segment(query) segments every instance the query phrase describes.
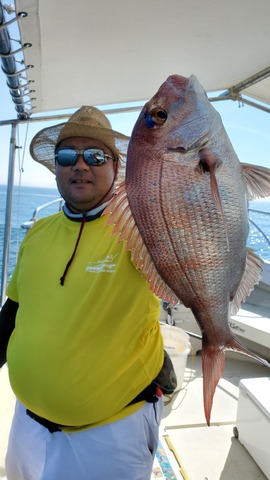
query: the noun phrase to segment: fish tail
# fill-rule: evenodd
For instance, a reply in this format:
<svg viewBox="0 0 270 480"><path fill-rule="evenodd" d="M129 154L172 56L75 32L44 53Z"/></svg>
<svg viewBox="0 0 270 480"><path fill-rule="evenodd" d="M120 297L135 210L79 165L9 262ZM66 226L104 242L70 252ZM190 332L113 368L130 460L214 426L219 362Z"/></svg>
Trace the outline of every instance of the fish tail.
<svg viewBox="0 0 270 480"><path fill-rule="evenodd" d="M225 347L225 350L231 350L248 356L258 361L265 366L269 368L270 368L270 363L244 346L237 338L233 338Z"/></svg>
<svg viewBox="0 0 270 480"><path fill-rule="evenodd" d="M210 426L210 420L213 398L217 384L223 372L225 364L225 350L220 348L215 348L208 346L203 346L202 353L202 360L203 382L204 409L206 421L208 426Z"/></svg>
<svg viewBox="0 0 270 480"><path fill-rule="evenodd" d="M225 364L225 351L228 350L234 351L248 356L258 361L270 369L270 363L248 349L239 342L234 336L224 345L215 347L211 346L204 341L203 343L202 356L203 383L204 408L207 425L210 426L210 420L213 398L217 384L222 375Z"/></svg>

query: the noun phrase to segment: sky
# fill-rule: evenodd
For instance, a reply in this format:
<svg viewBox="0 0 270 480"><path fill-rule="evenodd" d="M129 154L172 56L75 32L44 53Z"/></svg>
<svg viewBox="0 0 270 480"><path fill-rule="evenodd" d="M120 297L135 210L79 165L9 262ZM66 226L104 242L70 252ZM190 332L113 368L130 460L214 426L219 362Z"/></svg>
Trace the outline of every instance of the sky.
<svg viewBox="0 0 270 480"><path fill-rule="evenodd" d="M220 113L223 123L240 161L270 167L270 114L246 105L240 107L238 102L229 101L213 102L214 107ZM28 127L24 124L19 126L16 145L19 146L15 169L15 185L46 187L56 188L54 175L45 167L40 165L32 159L29 153L29 144L34 135L40 130L57 122L49 121L51 122L37 122L29 125ZM0 184L7 184L8 170L9 149L11 126L0 126ZM13 119L17 117L13 102L10 97L4 74L0 70L0 120ZM108 117L114 129L128 135L130 135L140 111L136 112L109 115Z"/></svg>

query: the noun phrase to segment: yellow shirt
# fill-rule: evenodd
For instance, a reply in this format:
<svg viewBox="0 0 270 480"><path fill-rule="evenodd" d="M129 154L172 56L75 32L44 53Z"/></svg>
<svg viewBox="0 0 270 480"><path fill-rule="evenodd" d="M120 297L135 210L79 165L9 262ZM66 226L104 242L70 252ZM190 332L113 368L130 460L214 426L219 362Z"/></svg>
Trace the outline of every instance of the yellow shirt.
<svg viewBox="0 0 270 480"><path fill-rule="evenodd" d="M132 264L124 242L119 242L117 236L111 236L111 228L105 226L106 216L85 224L76 254L66 276L64 285L60 286L60 278L73 251L81 224L70 220L60 213L41 220L31 229L22 243L17 264L7 291L8 297L19 304L16 320L16 325L8 345L7 358L11 385L16 395L25 406L40 416L59 424L83 428L113 421L137 410L138 404L124 407L153 380L160 370L163 362L163 346L159 326L159 300L152 294L146 281Z"/></svg>

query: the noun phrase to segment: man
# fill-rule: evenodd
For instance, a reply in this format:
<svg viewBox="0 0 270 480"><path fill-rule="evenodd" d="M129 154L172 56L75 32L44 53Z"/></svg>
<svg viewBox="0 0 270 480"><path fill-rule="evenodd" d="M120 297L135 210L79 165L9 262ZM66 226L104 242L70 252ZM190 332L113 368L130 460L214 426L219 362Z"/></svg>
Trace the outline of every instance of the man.
<svg viewBox="0 0 270 480"><path fill-rule="evenodd" d="M106 225L107 217L101 215L105 207L114 195L129 138L113 130L107 118L95 107L82 107L70 117L69 122L41 130L32 140L30 151L34 159L55 171L58 188L66 203L62 212L38 221L22 242L17 265L7 290L8 299L1 312L0 333L0 366L7 360L11 385L18 400L11 430L6 461L7 479L12 480L106 480L146 480L150 478L153 460L158 440L158 428L162 406L160 391L153 382L161 370L164 361L163 344L159 326L159 300L152 294L146 281L135 268L125 247Z"/></svg>

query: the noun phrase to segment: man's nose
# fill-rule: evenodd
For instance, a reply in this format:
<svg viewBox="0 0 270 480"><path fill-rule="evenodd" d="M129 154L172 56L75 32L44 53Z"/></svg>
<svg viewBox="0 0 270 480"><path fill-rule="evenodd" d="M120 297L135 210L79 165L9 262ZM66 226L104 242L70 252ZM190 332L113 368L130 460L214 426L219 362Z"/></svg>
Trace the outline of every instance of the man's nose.
<svg viewBox="0 0 270 480"><path fill-rule="evenodd" d="M91 166L87 164L83 157L83 154L81 153L79 153L77 159L77 160L74 166L72 167L76 170L77 169L87 169L87 171L90 167Z"/></svg>

